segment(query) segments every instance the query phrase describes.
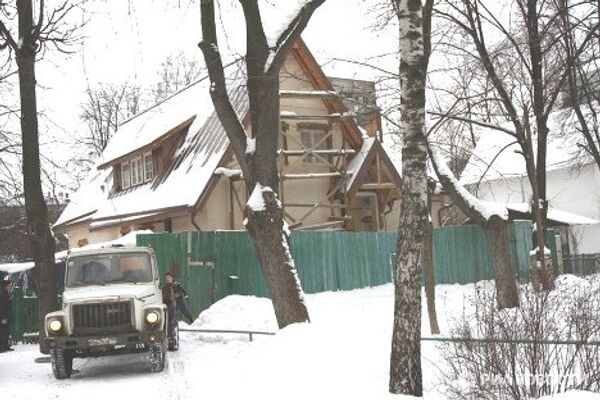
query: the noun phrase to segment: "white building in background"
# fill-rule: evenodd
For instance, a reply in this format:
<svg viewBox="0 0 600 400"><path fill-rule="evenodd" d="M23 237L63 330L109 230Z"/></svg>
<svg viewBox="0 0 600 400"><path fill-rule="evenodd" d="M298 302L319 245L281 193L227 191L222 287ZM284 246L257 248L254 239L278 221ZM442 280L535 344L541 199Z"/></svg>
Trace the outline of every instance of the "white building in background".
<svg viewBox="0 0 600 400"><path fill-rule="evenodd" d="M568 109L551 114L549 121L550 135L547 151L547 198L554 215L560 216L562 221L569 224L571 233L569 240L572 252L582 254L600 253L600 168L591 158L584 155L578 143L583 139L576 129L576 123ZM506 204L509 208L518 209L528 208L531 197L531 187L526 174L525 163L519 147L512 136L497 130L486 128L481 131L480 138L461 177L461 183L467 187L482 200Z"/></svg>

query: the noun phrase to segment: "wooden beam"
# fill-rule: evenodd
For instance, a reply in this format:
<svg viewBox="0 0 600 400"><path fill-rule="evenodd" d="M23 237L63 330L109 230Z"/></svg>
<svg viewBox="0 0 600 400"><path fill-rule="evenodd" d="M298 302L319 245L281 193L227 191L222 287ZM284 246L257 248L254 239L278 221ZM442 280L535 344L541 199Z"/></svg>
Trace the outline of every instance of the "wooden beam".
<svg viewBox="0 0 600 400"><path fill-rule="evenodd" d="M358 189L361 190L386 190L395 189L396 185L393 183L367 183L360 185Z"/></svg>
<svg viewBox="0 0 600 400"><path fill-rule="evenodd" d="M339 228L343 228L345 222L341 221L331 221L333 222L328 222L307 226L305 226L297 228L297 230L313 230L324 229Z"/></svg>
<svg viewBox="0 0 600 400"><path fill-rule="evenodd" d="M335 177L340 177L344 175L340 172L329 172L325 173L314 173L292 174L288 174L290 173L283 174L283 179L288 180L314 179L323 179Z"/></svg>
<svg viewBox="0 0 600 400"><path fill-rule="evenodd" d="M282 113L280 116L280 120L292 120L296 121L301 120L322 121L329 122L330 120L334 120L351 119L355 116L351 114L341 114L337 113L324 115L301 115Z"/></svg>
<svg viewBox="0 0 600 400"><path fill-rule="evenodd" d="M348 154L348 155L357 153L352 149L327 149L319 150L301 149L299 150L278 150L278 153L283 154L287 156L300 156L311 153L311 154L328 155L344 155Z"/></svg>
<svg viewBox="0 0 600 400"><path fill-rule="evenodd" d="M345 208L349 206L345 204L336 204L314 203L287 203L286 202L285 207L296 208L310 208L314 207L331 208Z"/></svg>
<svg viewBox="0 0 600 400"><path fill-rule="evenodd" d="M297 99L318 98L322 99L325 98L339 98L338 93L334 91L324 90L305 91L299 90L280 90L280 99Z"/></svg>

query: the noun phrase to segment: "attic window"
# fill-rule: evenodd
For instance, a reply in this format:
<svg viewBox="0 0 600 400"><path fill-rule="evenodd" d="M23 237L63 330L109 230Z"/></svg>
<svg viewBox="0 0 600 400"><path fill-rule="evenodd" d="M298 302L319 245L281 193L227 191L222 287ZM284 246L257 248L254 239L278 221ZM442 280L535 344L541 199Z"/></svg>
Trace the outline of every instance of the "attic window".
<svg viewBox="0 0 600 400"><path fill-rule="evenodd" d="M131 185L130 174L130 170L129 161L126 162L121 164L121 174L122 188L124 189L128 189Z"/></svg>
<svg viewBox="0 0 600 400"><path fill-rule="evenodd" d="M146 182L151 181L154 177L153 157L151 152L146 152L148 153L144 153L144 181Z"/></svg>
<svg viewBox="0 0 600 400"><path fill-rule="evenodd" d="M131 171L132 177L132 185L138 185L144 183L144 166L143 161L141 156L138 156L131 161L132 165Z"/></svg>
<svg viewBox="0 0 600 400"><path fill-rule="evenodd" d="M120 167L121 181L121 185L123 190L127 189L131 187L143 184L150 181L154 178L155 172L154 162L152 152L147 152L142 155L137 155L122 163Z"/></svg>

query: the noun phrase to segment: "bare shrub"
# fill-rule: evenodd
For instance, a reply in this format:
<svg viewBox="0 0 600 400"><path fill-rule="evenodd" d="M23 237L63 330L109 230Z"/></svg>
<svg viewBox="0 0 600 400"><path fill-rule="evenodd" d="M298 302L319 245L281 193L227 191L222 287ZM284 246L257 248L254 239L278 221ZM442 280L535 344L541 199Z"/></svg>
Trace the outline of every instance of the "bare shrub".
<svg viewBox="0 0 600 400"><path fill-rule="evenodd" d="M468 300L461 318L453 322L449 333L453 340L442 343L439 347L447 363L443 378L446 395L452 399L502 400L507 399L530 399L572 390L587 390L596 392L600 389L600 281L596 278L582 279L571 276L563 276L557 279L557 291L536 293L529 284L519 287L521 308L497 310L494 292L491 288L479 289L474 297Z"/></svg>

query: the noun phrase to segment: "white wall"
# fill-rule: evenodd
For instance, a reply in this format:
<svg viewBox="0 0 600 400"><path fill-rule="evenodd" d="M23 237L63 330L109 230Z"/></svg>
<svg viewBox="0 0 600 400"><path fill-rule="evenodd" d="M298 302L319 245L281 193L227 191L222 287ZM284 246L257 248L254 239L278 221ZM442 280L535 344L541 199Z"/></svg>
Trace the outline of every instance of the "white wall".
<svg viewBox="0 0 600 400"><path fill-rule="evenodd" d="M547 175L547 196L550 207L557 209L600 220L600 172L596 164L589 164L578 170L561 169L549 171ZM494 201L502 203L509 202L530 202L531 190L527 177L491 181L482 183L476 192L482 200ZM581 225L576 228L577 236L579 240L579 253L600 253L600 225Z"/></svg>

